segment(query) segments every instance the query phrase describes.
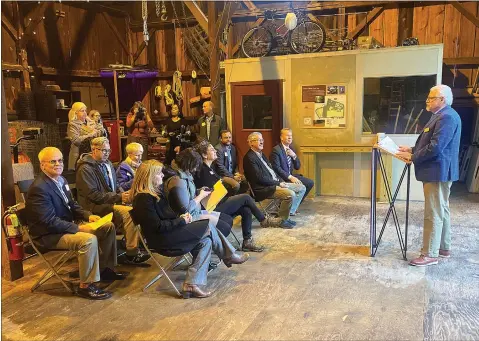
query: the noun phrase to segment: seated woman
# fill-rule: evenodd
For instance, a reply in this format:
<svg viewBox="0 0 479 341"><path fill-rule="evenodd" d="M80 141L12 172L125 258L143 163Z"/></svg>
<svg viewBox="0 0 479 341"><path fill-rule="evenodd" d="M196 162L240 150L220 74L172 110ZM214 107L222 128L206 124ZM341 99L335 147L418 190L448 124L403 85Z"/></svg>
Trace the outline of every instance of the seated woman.
<svg viewBox="0 0 479 341"><path fill-rule="evenodd" d="M247 194L240 194L225 198L216 207L215 211L227 214L233 217L241 216L242 232L243 236L242 251L262 252L264 248L260 245L256 245L252 237L252 216L254 215L262 227L275 227L281 225L281 219L268 216L267 218L256 205L252 197ZM212 165L217 158L216 149L207 141L203 141L196 146L197 151L203 157L203 162L199 170L195 173L194 182L197 187L204 187L213 188L214 184L222 178L213 170Z"/></svg>
<svg viewBox="0 0 479 341"><path fill-rule="evenodd" d="M160 190L163 180L163 164L155 160L148 160L139 166L131 190L131 194L133 198L133 215L141 227L150 247L160 254L171 257L183 255L193 250L193 261L188 269L182 289L183 298L195 297L200 298L209 297L212 293L201 288L207 284L208 267L212 250L229 268L233 264L242 264L249 258L249 254L238 254L223 234L211 225L208 220L193 221L191 214L187 212L177 217L170 209Z"/></svg>
<svg viewBox="0 0 479 341"><path fill-rule="evenodd" d="M143 147L140 143L132 142L127 145L125 149L128 156L126 158L118 167L116 172L117 178L119 185L124 191L128 191L131 187L136 171L140 165L143 153Z"/></svg>
<svg viewBox="0 0 479 341"><path fill-rule="evenodd" d="M233 218L225 214L218 212L213 212L209 213L201 208L201 201L211 193L204 189L200 189L198 194L193 179L193 175L201 164L201 156L190 147L178 153L170 168L165 170L164 193L170 207L179 215L187 212L191 214L194 221L202 219L209 219L212 224L225 236L230 234L233 223Z"/></svg>

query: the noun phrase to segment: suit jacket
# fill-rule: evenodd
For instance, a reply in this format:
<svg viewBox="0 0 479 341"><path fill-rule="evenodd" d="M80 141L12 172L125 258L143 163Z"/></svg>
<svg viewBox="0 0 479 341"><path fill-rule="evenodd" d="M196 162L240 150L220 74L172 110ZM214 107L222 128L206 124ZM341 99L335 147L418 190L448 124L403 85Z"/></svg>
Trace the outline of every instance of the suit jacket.
<svg viewBox="0 0 479 341"><path fill-rule="evenodd" d="M66 203L63 196L55 183L46 175L42 172L31 185L27 194L26 205L26 216L30 233L36 244L43 248L50 248L57 244L46 244L42 237L48 235L57 235L59 240L63 234L75 234L78 230L78 225L73 221L78 220L87 221L91 213L83 209L74 199L65 179L64 180L63 190L69 202Z"/></svg>
<svg viewBox="0 0 479 341"><path fill-rule="evenodd" d="M214 114L213 118L210 124L210 136L209 141L214 147L219 141L219 135L220 131L226 129L226 125L223 119L218 115ZM203 116L199 118L197 123L199 126L199 135L207 140L207 127L206 118L204 114Z"/></svg>
<svg viewBox="0 0 479 341"><path fill-rule="evenodd" d="M218 143L215 148L216 148L218 156L217 162L223 166L228 173L228 177L233 177L234 173L237 172L238 167L237 156L237 152L236 148L232 143L231 145L231 149L230 154L231 152L232 170L234 172L230 173L228 170L228 163L229 165L228 155L226 150L226 146L221 143Z"/></svg>
<svg viewBox="0 0 479 341"><path fill-rule="evenodd" d="M455 181L459 179L459 149L461 133L461 120L456 111L449 106L446 106L437 113L433 115L422 131L417 140L415 145L412 149L412 160L415 166L415 173L418 181L429 182L440 182Z"/></svg>
<svg viewBox="0 0 479 341"><path fill-rule="evenodd" d="M291 169L288 165L286 152L282 143L280 143L274 147L270 156L270 160L274 171L285 181L290 182L288 178L292 173L293 169L298 170L301 165L298 156L294 161L291 157ZM291 145L289 148L295 152Z"/></svg>
<svg viewBox="0 0 479 341"><path fill-rule="evenodd" d="M256 201L261 201L273 195L276 189L276 186L279 186L280 182L273 179L270 173L256 153L250 149L245 155L243 159L243 165L245 176L254 192ZM271 165L263 152L262 158L272 169ZM281 179L279 175L276 176Z"/></svg>

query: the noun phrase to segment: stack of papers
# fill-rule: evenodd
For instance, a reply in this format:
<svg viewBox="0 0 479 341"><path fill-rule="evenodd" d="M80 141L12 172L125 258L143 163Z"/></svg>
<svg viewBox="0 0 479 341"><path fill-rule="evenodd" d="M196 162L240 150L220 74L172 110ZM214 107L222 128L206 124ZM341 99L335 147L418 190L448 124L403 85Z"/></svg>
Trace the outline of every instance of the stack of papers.
<svg viewBox="0 0 479 341"><path fill-rule="evenodd" d="M222 183L220 179L214 186L213 190L209 196L205 198L201 201L202 206L209 212L212 212L216 207L221 200L226 196L227 192L227 190Z"/></svg>
<svg viewBox="0 0 479 341"><path fill-rule="evenodd" d="M384 150L394 155L398 153L399 152L399 148L398 145L389 137L387 136L381 140L378 144L379 147Z"/></svg>

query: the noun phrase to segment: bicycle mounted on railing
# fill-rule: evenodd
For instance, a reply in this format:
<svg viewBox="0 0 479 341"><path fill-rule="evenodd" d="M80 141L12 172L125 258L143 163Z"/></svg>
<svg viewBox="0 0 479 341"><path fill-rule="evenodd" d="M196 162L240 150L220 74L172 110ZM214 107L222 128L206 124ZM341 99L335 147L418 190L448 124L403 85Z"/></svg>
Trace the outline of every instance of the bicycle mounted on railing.
<svg viewBox="0 0 479 341"><path fill-rule="evenodd" d="M326 30L322 24L310 20L303 11L294 10L298 21L297 25L293 30L289 31L285 24L278 26L275 21L276 14L276 10L266 10L264 13L265 20L257 27L253 28L246 33L242 40L242 50L245 56L250 57L261 57L269 55L272 51L281 52L277 54L285 54L293 52L298 53L311 53L318 52L323 46L326 40Z"/></svg>

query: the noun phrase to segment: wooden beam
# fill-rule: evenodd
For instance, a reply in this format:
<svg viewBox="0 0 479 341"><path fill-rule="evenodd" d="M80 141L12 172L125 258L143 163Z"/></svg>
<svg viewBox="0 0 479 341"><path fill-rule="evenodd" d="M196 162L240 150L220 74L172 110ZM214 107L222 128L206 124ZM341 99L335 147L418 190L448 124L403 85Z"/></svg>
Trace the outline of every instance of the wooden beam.
<svg viewBox="0 0 479 341"><path fill-rule="evenodd" d="M400 2L398 10L398 29L397 46L402 46L402 44L405 39L413 36L413 32L414 10L414 4L408 4L404 5Z"/></svg>
<svg viewBox="0 0 479 341"><path fill-rule="evenodd" d="M346 31L344 35L343 32L346 26L346 10L344 7L340 7L338 10L338 15L339 13L338 20L338 28L342 38L346 35Z"/></svg>
<svg viewBox="0 0 479 341"><path fill-rule="evenodd" d="M241 41L240 41L233 47L232 51L232 55L236 54L240 48L241 46ZM260 19L259 17L253 25L253 27L256 27L262 24L265 19L266 18L262 17Z"/></svg>
<svg viewBox="0 0 479 341"><path fill-rule="evenodd" d="M209 38L210 58L210 74L211 84L210 82L211 90L211 100L216 108L218 108L219 100L219 61L219 37L215 38L217 26L217 11L216 2L210 0L208 3L208 30L207 30Z"/></svg>
<svg viewBox="0 0 479 341"><path fill-rule="evenodd" d="M176 26L184 26L187 22L188 26L192 26L198 24L198 21L194 18L186 18L186 23L185 20L180 18L179 20L174 19L170 21L164 21L166 22L158 21L148 21L148 27L150 28L163 29L169 29L174 28L176 23ZM141 32L143 29L143 22L141 21L132 21L130 25L131 30L134 32Z"/></svg>
<svg viewBox="0 0 479 341"><path fill-rule="evenodd" d="M139 57L146 46L146 42L144 40L140 45L137 50L133 56L133 62L134 64ZM156 31L156 28L150 28L149 31L149 36L152 37Z"/></svg>
<svg viewBox="0 0 479 341"><path fill-rule="evenodd" d="M107 12L103 11L102 14L105 20L110 28L114 34L127 55L130 55L130 53L127 45L124 39L124 37L122 37L117 28L113 22L110 15Z"/></svg>
<svg viewBox="0 0 479 341"><path fill-rule="evenodd" d="M37 66L39 67L34 67L34 70L39 72L38 73L41 75L56 76L68 76L77 77L94 78L98 78L100 77L100 73L98 71L94 70L59 70L51 67L47 67Z"/></svg>
<svg viewBox="0 0 479 341"><path fill-rule="evenodd" d="M209 32L208 27L208 19L206 16L199 7L195 0L191 1L184 1L185 4L193 15L202 29L207 33Z"/></svg>
<svg viewBox="0 0 479 341"><path fill-rule="evenodd" d="M449 65L479 65L479 57L459 57L457 58L444 58L443 60L444 64Z"/></svg>
<svg viewBox="0 0 479 341"><path fill-rule="evenodd" d="M118 89L117 76L117 72L115 69L113 72L114 89L115 107L116 118L117 124L117 141L119 148L119 150L120 160L124 159L122 157L121 137L120 132L120 117L119 106Z"/></svg>
<svg viewBox="0 0 479 341"><path fill-rule="evenodd" d="M248 0L244 0L242 1L250 11L256 11L258 9L254 3L252 1Z"/></svg>
<svg viewBox="0 0 479 341"><path fill-rule="evenodd" d="M460 3L456 1L451 1L450 3L464 16L470 21L477 27L479 28L479 18L477 17L472 13L465 7Z"/></svg>
<svg viewBox="0 0 479 341"><path fill-rule="evenodd" d="M24 48L29 40L33 37L33 33L36 28L41 21L42 23L44 16L45 8L49 3L50 2L46 1L44 2L43 2L35 8L29 16L28 25L25 25L25 29L23 37L21 39L21 46Z"/></svg>
<svg viewBox="0 0 479 341"><path fill-rule="evenodd" d="M16 41L18 40L18 32L13 26L3 12L2 12L1 16L1 20L2 24L10 35L11 35L15 42Z"/></svg>
<svg viewBox="0 0 479 341"><path fill-rule="evenodd" d="M367 14L365 18L355 27L353 31L350 32L347 37L349 39L355 40L368 25L372 22L384 11L384 7L382 5L381 7L377 7L375 8Z"/></svg>
<svg viewBox="0 0 479 341"><path fill-rule="evenodd" d="M217 27L215 32L218 36L213 38L209 36L209 39L217 39L219 42L219 47L226 55L227 53L227 47L220 41L219 41L221 36L224 29L229 23L231 17L235 11L236 11L240 4L236 1L227 1L229 2L225 2L225 6L223 10L223 14L221 16L221 21L217 23ZM228 18L228 20L225 19Z"/></svg>

